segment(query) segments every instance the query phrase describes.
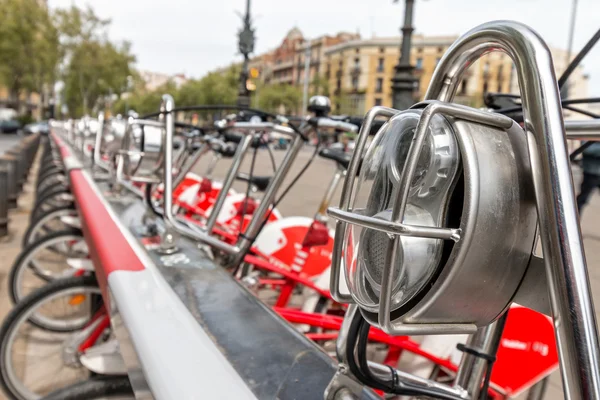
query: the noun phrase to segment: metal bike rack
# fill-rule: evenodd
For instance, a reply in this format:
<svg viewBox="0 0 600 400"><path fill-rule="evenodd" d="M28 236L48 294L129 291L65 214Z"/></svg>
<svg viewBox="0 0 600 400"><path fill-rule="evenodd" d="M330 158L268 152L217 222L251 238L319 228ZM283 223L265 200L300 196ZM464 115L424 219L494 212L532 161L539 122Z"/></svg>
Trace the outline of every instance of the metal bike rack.
<svg viewBox="0 0 600 400"><path fill-rule="evenodd" d="M157 216L149 222L143 199L131 193L112 193L107 182L95 182L90 170L80 168L70 170L72 186L90 252L127 368L137 396L151 395L157 399L177 399L193 397L251 399L315 399L323 397L324 390L336 371L336 366L331 358L263 304L192 241L184 236L175 238L176 251L170 254L162 253L155 239L142 229L146 223L153 223L164 229L163 219ZM359 399L378 399L371 390L363 389ZM52 134L52 139L60 141L59 146L67 146L64 136ZM79 166L87 163L80 159Z"/></svg>

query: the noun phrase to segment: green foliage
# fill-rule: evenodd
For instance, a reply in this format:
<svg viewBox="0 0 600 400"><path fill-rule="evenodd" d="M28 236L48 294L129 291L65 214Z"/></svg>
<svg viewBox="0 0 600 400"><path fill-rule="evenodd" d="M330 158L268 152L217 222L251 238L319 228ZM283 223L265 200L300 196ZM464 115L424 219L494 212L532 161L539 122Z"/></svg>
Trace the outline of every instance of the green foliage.
<svg viewBox="0 0 600 400"><path fill-rule="evenodd" d="M33 117L29 114L24 114L19 116L15 119L20 123L22 127L31 123L35 121L34 120Z"/></svg>
<svg viewBox="0 0 600 400"><path fill-rule="evenodd" d="M38 0L0 0L0 80L8 89L18 108L20 98L25 92L41 91L43 85L53 83L55 76L56 66L59 60L58 33L46 8L40 5Z"/></svg>
<svg viewBox="0 0 600 400"><path fill-rule="evenodd" d="M113 110L115 114L120 114L125 115L128 110L133 110L140 114L141 116L158 111L162 100L162 95L167 93L172 94L176 92L176 86L171 82L168 83L158 88L154 91L147 91L143 89L143 86L136 90L132 93L128 93L120 98L113 106ZM176 106L181 106L177 103L176 101Z"/></svg>
<svg viewBox="0 0 600 400"><path fill-rule="evenodd" d="M318 75L314 77L314 78L310 84L311 92L311 96L318 95L330 96L329 84L329 80L324 77L326 76Z"/></svg>
<svg viewBox="0 0 600 400"><path fill-rule="evenodd" d="M132 72L131 66L135 59L130 53L128 44L118 47L109 42L85 41L73 48L71 59L65 69L63 79L65 83L64 92L64 99L72 115L79 116L90 112L93 107L103 107L107 96L114 94L118 95L126 89L127 83L127 78Z"/></svg>
<svg viewBox="0 0 600 400"><path fill-rule="evenodd" d="M126 42L119 44L110 43L107 38L106 29L110 22L97 16L89 6L84 10L73 6L65 10L57 10L55 20L60 32L60 42L64 61L62 77L65 84L63 101L69 108L71 115L77 117L91 112L93 108L102 108L112 95L119 95L127 89L127 77L134 74L132 66L136 59L131 53L130 44Z"/></svg>
<svg viewBox="0 0 600 400"><path fill-rule="evenodd" d="M302 104L303 93L301 88L295 86L283 84L270 84L258 88L255 94L256 98L257 107L266 111L273 112L280 112L293 114L298 111Z"/></svg>
<svg viewBox="0 0 600 400"><path fill-rule="evenodd" d="M188 81L178 89L173 82L169 82L153 91L148 91L141 85L137 85L132 93L120 99L114 106L114 112L124 114L126 109L133 110L142 115L153 112L158 110L161 100L163 94L167 93L173 96L177 107L197 105L232 105L236 103L239 78L239 66L232 66L222 72L212 72L199 79L193 79Z"/></svg>
<svg viewBox="0 0 600 400"><path fill-rule="evenodd" d="M200 79L196 80L191 80L181 87L179 91L175 95L176 104L183 106L203 104L204 105L235 104L237 99L239 76L239 67L235 66L231 66L225 72L212 72Z"/></svg>

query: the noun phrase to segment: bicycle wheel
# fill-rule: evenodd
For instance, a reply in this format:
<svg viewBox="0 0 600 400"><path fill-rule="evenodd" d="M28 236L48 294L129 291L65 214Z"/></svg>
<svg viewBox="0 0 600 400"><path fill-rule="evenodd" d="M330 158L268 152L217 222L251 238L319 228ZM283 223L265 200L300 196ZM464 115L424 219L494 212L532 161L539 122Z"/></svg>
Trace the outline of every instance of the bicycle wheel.
<svg viewBox="0 0 600 400"><path fill-rule="evenodd" d="M44 285L54 279L67 276L64 274L72 274L76 271L68 265L69 260L75 260L88 259L88 249L81 231L77 229L69 229L49 234L33 242L23 249L15 261L11 269L8 280L10 296L15 304L32 291Z"/></svg>
<svg viewBox="0 0 600 400"><path fill-rule="evenodd" d="M68 178L63 173L57 172L57 173L46 175L43 179L38 181L36 189L38 196L46 190L50 190L57 187L68 188Z"/></svg>
<svg viewBox="0 0 600 400"><path fill-rule="evenodd" d="M74 198L70 191L62 188L57 188L59 189L47 192L37 200L35 204L31 213L30 222L37 218L42 214L52 208L63 206L72 205L74 202Z"/></svg>
<svg viewBox="0 0 600 400"><path fill-rule="evenodd" d="M135 399L129 378L126 376L107 376L95 378L69 386L45 396L42 400L77 400L124 399Z"/></svg>
<svg viewBox="0 0 600 400"><path fill-rule="evenodd" d="M89 378L89 371L81 365L73 340L92 319L95 313L91 306L91 297L99 295L100 290L93 275L57 280L32 293L12 309L0 327L0 386L10 398L21 400L37 399L60 388ZM40 312L51 313L55 319L60 318L69 329L60 332L41 329L31 322L31 316Z"/></svg>
<svg viewBox="0 0 600 400"><path fill-rule="evenodd" d="M29 244L52 232L56 232L70 228L60 219L63 217L77 217L78 215L77 211L73 208L72 204L67 206L61 206L50 209L42 214L38 215L36 219L32 221L23 236L21 247L25 247Z"/></svg>

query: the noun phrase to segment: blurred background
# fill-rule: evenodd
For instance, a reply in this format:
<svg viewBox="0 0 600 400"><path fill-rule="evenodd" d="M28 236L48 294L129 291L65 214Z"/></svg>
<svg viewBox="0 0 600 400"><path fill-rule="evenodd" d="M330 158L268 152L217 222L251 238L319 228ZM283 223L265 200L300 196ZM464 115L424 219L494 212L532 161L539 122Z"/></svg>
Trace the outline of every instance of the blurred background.
<svg viewBox="0 0 600 400"><path fill-rule="evenodd" d="M30 123L54 117L77 117L103 110L110 114L123 114L132 109L141 114L156 110L161 93L170 92L179 106L198 104L241 104L286 114L301 114L307 98L317 93L331 97L333 113L360 116L374 105L404 107L422 98L438 61L457 37L476 25L490 20L511 19L523 22L537 30L550 46L558 75L598 28L597 15L600 5L597 0L511 0L495 1L467 0L331 1L227 0L218 2L179 0L160 2L107 0L100 2L64 0L0 0L0 119L3 132L46 130L44 125L25 127ZM459 102L482 107L485 92L519 93L513 63L505 54L494 53L473 65L459 90ZM563 96L574 98L588 97L600 92L600 51L593 50L573 75Z"/></svg>

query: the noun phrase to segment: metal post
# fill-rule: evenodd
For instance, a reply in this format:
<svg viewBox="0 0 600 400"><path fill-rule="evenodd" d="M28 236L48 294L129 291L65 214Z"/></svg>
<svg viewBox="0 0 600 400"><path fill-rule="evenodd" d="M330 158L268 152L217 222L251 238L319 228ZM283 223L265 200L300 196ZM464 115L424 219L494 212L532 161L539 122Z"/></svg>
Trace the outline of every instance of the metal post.
<svg viewBox="0 0 600 400"><path fill-rule="evenodd" d="M16 160L15 167L15 177L17 188L17 193L20 193L22 191L24 183L25 165L24 160L22 156L22 152L19 147L14 147L9 150L6 153L13 156Z"/></svg>
<svg viewBox="0 0 600 400"><path fill-rule="evenodd" d="M305 51L304 75L303 96L302 113L306 112L308 105L308 98L309 84L311 51L311 43L308 39Z"/></svg>
<svg viewBox="0 0 600 400"><path fill-rule="evenodd" d="M258 208L255 212L243 236L240 235L237 245L241 251L234 256L233 265L237 265L242 261L251 245L253 240L258 234L263 223L279 189L298 153L304 144L303 138L297 135L292 142L290 150L287 153L272 179L272 180L264 195Z"/></svg>
<svg viewBox="0 0 600 400"><path fill-rule="evenodd" d="M240 78L238 94L238 106L245 107L249 107L250 103L250 93L247 87L249 54L254 51L254 43L255 41L254 30L251 25L250 6L251 5L250 0L246 0L246 11L243 20L243 29L238 33L239 41L238 45L240 53L243 55L244 59L241 72L240 73Z"/></svg>
<svg viewBox="0 0 600 400"><path fill-rule="evenodd" d="M209 234L211 234L217 220L220 211L228 195L229 190L237 176L239 170L243 161L246 152L253 138L253 134L246 134L238 145L230 170L223 183L223 185L217 198L212 208L212 212L209 216L204 229Z"/></svg>
<svg viewBox="0 0 600 400"><path fill-rule="evenodd" d="M8 180L9 170L6 165L0 165L0 237L6 236L8 233L8 224L9 220L8 215L9 204L8 197Z"/></svg>
<svg viewBox="0 0 600 400"><path fill-rule="evenodd" d="M578 0L573 0L572 4L571 17L569 31L567 54L565 62L565 70L571 62L571 58L573 45L575 26L577 9ZM569 85L566 83L561 91L561 98L565 99L568 98L569 92Z"/></svg>
<svg viewBox="0 0 600 400"><path fill-rule="evenodd" d="M483 378L488 366L488 361L470 354L464 352L455 381L455 386L466 389L472 399L478 399L481 387ZM480 329L474 334L470 336L467 346L484 354L494 356L496 355L507 317L507 312L496 321L486 327Z"/></svg>
<svg viewBox="0 0 600 400"><path fill-rule="evenodd" d="M520 85L527 128L530 160L539 218L539 225L561 368L565 397L573 399L600 399L600 345L583 244L573 190L573 182L568 158L562 109L550 52L546 44L533 30L517 22L501 21L484 24L470 31L452 45L440 62L432 78L425 100L452 101L466 66L491 50L503 50L509 54L515 63Z"/></svg>
<svg viewBox="0 0 600 400"><path fill-rule="evenodd" d="M414 0L405 0L405 8L404 25L402 28L402 40L400 52L400 57L397 65L395 68L395 74L392 80L393 104L393 108L401 110L407 109L414 104L414 91L416 86L417 80L413 75L413 67L410 63L410 56L412 44L412 33L414 29L412 25L414 6Z"/></svg>
<svg viewBox="0 0 600 400"><path fill-rule="evenodd" d="M4 165L7 170L7 193L8 207L12 209L17 207L18 192L17 173L17 169L18 163L17 158L11 155L5 154L0 159L0 165Z"/></svg>

